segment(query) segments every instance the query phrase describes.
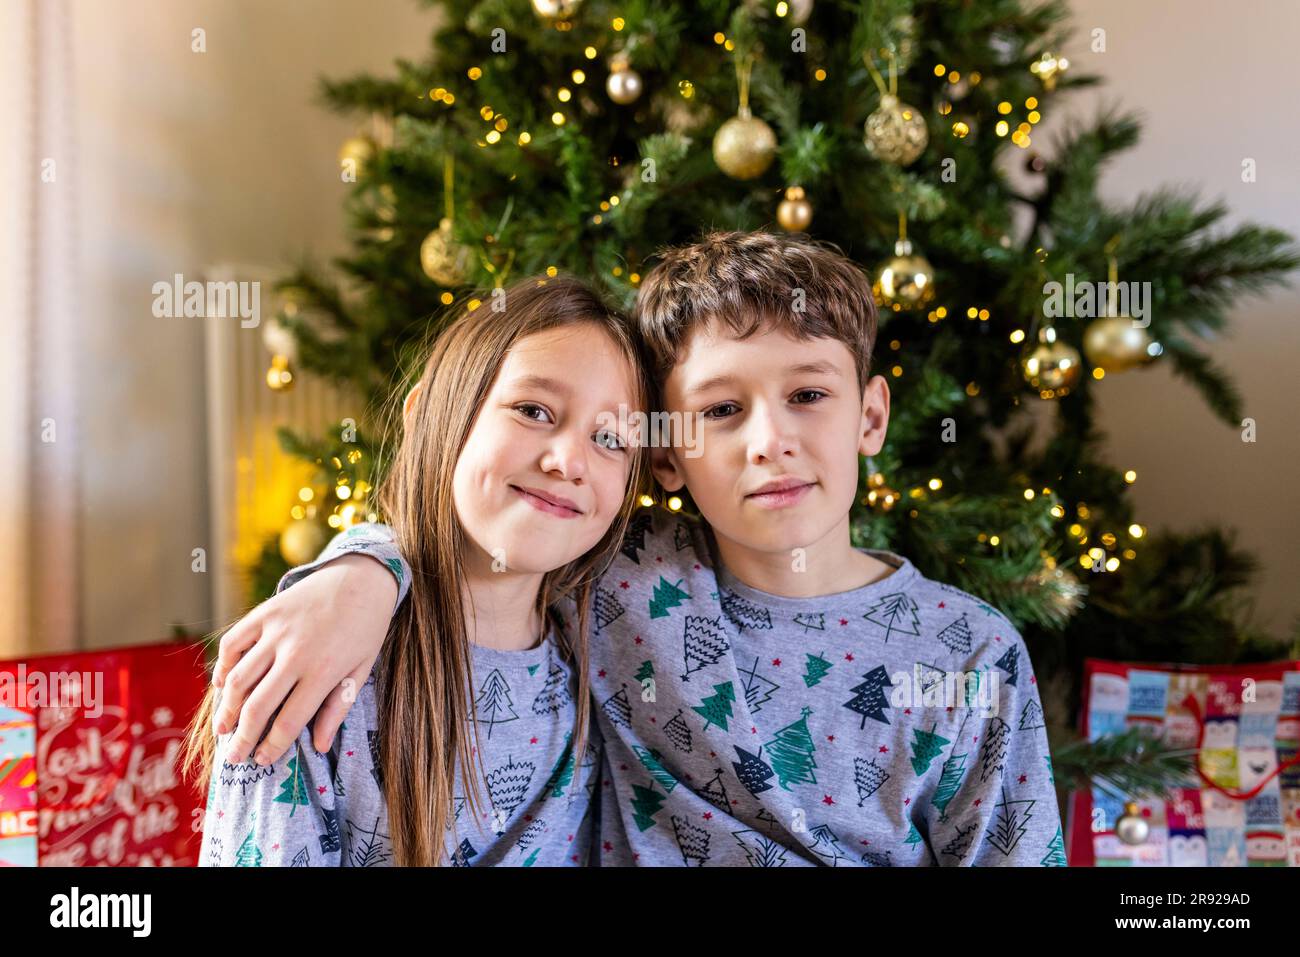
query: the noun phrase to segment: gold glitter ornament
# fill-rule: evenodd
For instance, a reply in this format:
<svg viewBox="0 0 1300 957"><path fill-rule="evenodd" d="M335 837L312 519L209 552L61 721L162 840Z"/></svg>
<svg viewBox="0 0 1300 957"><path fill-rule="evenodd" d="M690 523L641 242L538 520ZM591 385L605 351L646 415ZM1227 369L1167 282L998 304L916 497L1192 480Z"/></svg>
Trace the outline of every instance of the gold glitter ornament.
<svg viewBox="0 0 1300 957"><path fill-rule="evenodd" d="M805 189L798 186L791 186L785 192L785 197L778 206L777 217L779 225L788 232L799 232L806 231L812 220L813 212L812 204L806 199Z"/></svg>

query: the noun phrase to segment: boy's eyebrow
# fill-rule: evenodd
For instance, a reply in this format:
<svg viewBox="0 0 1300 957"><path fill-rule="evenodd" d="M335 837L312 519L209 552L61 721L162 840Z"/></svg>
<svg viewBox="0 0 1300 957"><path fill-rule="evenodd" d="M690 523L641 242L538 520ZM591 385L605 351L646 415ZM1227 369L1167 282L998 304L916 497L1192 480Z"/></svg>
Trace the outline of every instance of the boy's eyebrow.
<svg viewBox="0 0 1300 957"><path fill-rule="evenodd" d="M840 371L835 365L828 361L824 360L819 360L815 362L798 364L787 369L787 374L819 374L840 375Z"/></svg>
<svg viewBox="0 0 1300 957"><path fill-rule="evenodd" d="M786 368L785 375L815 374L841 375L840 370L831 362L824 360L820 360L813 362L801 363ZM735 381L734 376L723 374L708 378L686 389L684 395L688 397L707 391L716 386L728 385Z"/></svg>

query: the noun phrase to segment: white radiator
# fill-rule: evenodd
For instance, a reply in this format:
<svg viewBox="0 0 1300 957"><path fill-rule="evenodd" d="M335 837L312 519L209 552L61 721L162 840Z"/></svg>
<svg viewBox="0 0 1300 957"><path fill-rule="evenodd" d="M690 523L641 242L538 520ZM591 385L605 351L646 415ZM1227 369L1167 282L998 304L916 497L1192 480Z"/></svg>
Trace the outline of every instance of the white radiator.
<svg viewBox="0 0 1300 957"><path fill-rule="evenodd" d="M271 357L263 341L263 329L280 307L272 286L280 275L265 268L223 264L207 269L205 281L261 281L261 318L257 328L243 328L237 318L206 320L207 425L211 547L207 557L215 624L222 627L249 609L249 573L268 537L277 534L290 520L290 508L298 502L296 491L311 479L316 467L288 455L281 448L276 433L282 425L311 437L323 435L326 428L348 416L360 421L361 403L349 399L344 391L295 367L293 388L275 392L265 383Z"/></svg>

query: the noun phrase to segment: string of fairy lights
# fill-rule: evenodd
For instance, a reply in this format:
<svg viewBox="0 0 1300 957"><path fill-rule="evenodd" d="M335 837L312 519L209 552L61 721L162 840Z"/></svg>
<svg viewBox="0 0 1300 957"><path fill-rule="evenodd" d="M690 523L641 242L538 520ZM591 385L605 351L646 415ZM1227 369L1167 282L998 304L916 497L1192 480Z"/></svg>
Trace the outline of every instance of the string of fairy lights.
<svg viewBox="0 0 1300 957"><path fill-rule="evenodd" d="M863 125L864 146L875 158L903 169L920 157L929 142L929 126L921 111L899 99L896 78L913 60L913 22L906 15L896 23L898 43L863 53L863 61L880 91L880 104ZM874 271L873 288L884 319L891 313L922 313L932 325L963 315L968 321L988 323L993 315L987 303L956 307L934 303L937 293L932 266L907 237L907 219L900 207L896 253ZM454 160L445 157L444 215L420 245L420 263L427 277L442 288L438 301L449 306L456 300L452 290L465 284L477 259L499 288L508 275L514 254L497 249L497 235L488 231L475 251L459 240L455 227ZM749 107L749 81L755 54L742 50L735 63L740 106L735 116L721 124L713 143L714 161L727 176L748 181L768 170L778 145L774 130ZM1066 396L1082 371L1083 361L1046 323L1039 330L1012 329L1006 341L1016 350L1024 379L1045 399ZM329 527L337 530L374 519L368 482L350 482L342 471L328 496L304 486L290 512L295 525L319 521L323 512ZM1087 504L1079 503L1067 532L1080 549L1078 560L1083 569L1112 572L1137 556L1133 545L1147 533L1143 526L1131 524L1123 534L1093 529ZM601 51L590 42L582 47L578 62L564 70L562 84L544 89L551 127L562 128L582 115L603 112L590 89ZM621 15L610 18L605 93L617 107L639 102L647 86L635 67L640 39ZM962 101L985 80L980 71L938 62L931 71L944 85L934 108L951 137L961 140L977 134L984 119ZM999 99L990 118L993 133L1024 151L1031 147L1033 130L1043 119L1042 106L1035 95L1017 102ZM501 104L481 103L476 110L482 126L472 138L477 149L528 148L536 144L533 131L515 128ZM937 476L902 493L890 488L881 472L871 472L862 504L883 511L940 494L944 483ZM775 219L790 232L807 232L815 214L806 187L797 183L783 187ZM583 0L533 0L534 13L558 32L571 32ZM419 95L449 111L472 95L473 86L484 77L484 66L475 64L464 71L469 87L437 86ZM665 115L669 129L689 129L696 84L679 77ZM358 134L344 142L339 159L362 172L381 146L376 135ZM587 219L594 227L608 223L636 187L637 177L627 174L623 190L599 197ZM1027 66L1049 93L1069 67L1068 58L1046 51ZM273 357L266 381L273 389L291 389L293 380L289 350L268 341ZM1100 347L1092 359L1094 377L1142 363L1148 356L1132 349L1117 361ZM799 26L810 17L814 0L780 1L771 7L777 17ZM635 289L642 279L638 271L616 263L609 273ZM718 29L711 37L726 55L738 53L737 41ZM827 64L810 63L807 71L812 84L827 81ZM980 533L979 541L996 549L1003 541L998 533ZM1026 499L1053 495L1047 487L1023 489ZM903 362L895 358L887 373L896 380L904 375ZM971 380L963 387L968 397L980 395L980 384ZM681 510L682 499L674 494L663 502L671 510ZM1050 514L1064 521L1066 506L1054 501ZM1030 155L1030 167L1041 172L1046 166L1037 154ZM374 238L392 240L394 230L384 226ZM608 165L617 170L626 158L611 154ZM891 337L890 350L901 353L902 339ZM650 508L656 500L645 494L639 504ZM465 307L474 311L482 301L471 297ZM546 267L547 277L559 274L557 265ZM1147 351L1149 340L1128 344ZM384 194L391 220L393 196ZM1011 237L1002 235L999 244L1009 249ZM1124 480L1131 485L1137 476L1130 470ZM372 127L392 129L372 118Z"/></svg>

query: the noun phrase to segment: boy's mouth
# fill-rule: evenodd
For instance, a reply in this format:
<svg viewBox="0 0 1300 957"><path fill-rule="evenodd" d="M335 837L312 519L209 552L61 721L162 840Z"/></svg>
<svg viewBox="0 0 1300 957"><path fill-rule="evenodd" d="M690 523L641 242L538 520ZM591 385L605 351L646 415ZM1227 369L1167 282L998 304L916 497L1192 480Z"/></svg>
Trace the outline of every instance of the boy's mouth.
<svg viewBox="0 0 1300 957"><path fill-rule="evenodd" d="M817 483L790 477L769 481L745 496L745 500L765 508L784 508L795 504L802 500Z"/></svg>

